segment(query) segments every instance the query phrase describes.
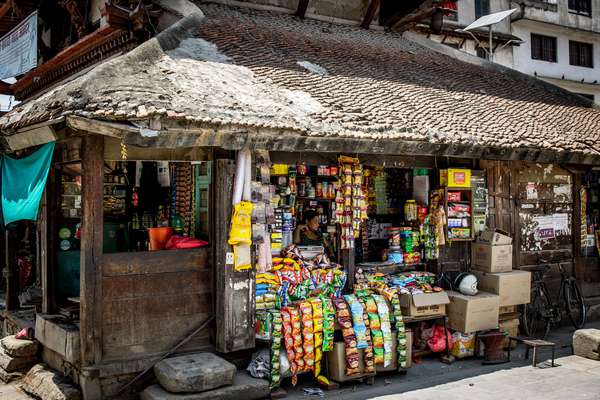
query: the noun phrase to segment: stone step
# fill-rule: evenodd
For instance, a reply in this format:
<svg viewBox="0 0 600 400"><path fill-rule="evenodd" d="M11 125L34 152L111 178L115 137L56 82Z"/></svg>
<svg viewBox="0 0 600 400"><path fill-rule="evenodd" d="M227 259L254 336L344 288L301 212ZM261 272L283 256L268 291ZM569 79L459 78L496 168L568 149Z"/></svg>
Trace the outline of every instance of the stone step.
<svg viewBox="0 0 600 400"><path fill-rule="evenodd" d="M63 376L43 364L35 364L25 376L22 381L21 386L24 391L40 399L49 400L82 400L82 395L80 390L72 384Z"/></svg>
<svg viewBox="0 0 600 400"><path fill-rule="evenodd" d="M573 354L579 356L595 360L600 360L600 329L580 329L575 331L572 339L573 345Z"/></svg>
<svg viewBox="0 0 600 400"><path fill-rule="evenodd" d="M207 391L222 386L231 385L236 369L234 365L212 353L198 353L169 358L158 362L154 367L154 372L158 381L163 388L170 392L177 393L194 393Z"/></svg>
<svg viewBox="0 0 600 400"><path fill-rule="evenodd" d="M251 377L246 371L238 371L233 378L233 385L221 387L216 389L199 393L172 393L165 390L159 385L153 385L145 389L140 396L140 400L254 400L263 399L269 396L270 392L268 381Z"/></svg>
<svg viewBox="0 0 600 400"><path fill-rule="evenodd" d="M37 361L36 357L13 357L7 354L6 353L3 347L0 346L0 368L7 372L13 372L18 371L27 370L33 366Z"/></svg>
<svg viewBox="0 0 600 400"><path fill-rule="evenodd" d="M38 342L30 340L17 339L14 335L3 337L0 342L6 354L13 357L31 357L35 356L38 350Z"/></svg>

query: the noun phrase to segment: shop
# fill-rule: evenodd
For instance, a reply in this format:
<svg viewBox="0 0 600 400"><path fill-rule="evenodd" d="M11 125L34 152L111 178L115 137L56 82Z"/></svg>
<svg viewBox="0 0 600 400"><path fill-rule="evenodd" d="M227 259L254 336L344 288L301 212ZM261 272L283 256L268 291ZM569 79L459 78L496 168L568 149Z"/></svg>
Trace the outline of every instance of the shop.
<svg viewBox="0 0 600 400"><path fill-rule="evenodd" d="M384 370L408 370L413 358L435 352L446 362L473 353L475 332L518 327L518 306L526 302L529 281L511 271L550 259L560 263L579 254L582 213L579 182L590 183L585 215L593 208L593 179L578 180L600 160L585 142L600 116L575 97L516 73L489 66L466 65L443 48L426 48L397 36L211 4L202 5L204 15L192 14L143 45L15 109L0 120L7 148L13 152L57 141L37 228L40 240L39 272L43 301L34 326L47 364L74 379L90 399L116 394L137 375L186 338L179 352L212 351L248 363L255 351L264 351L262 359L252 358L253 372L269 380L274 389L307 373L323 386L373 376ZM487 286L483 294L457 294L455 277L470 270L480 271ZM569 126L574 137L565 148L563 137L547 135L551 126ZM547 113L544 130L536 124L522 128L535 112ZM443 78L450 70L461 89L457 91ZM495 228L503 229L504 242L494 242ZM143 380L127 389L140 392ZM483 108L491 113L482 124ZM289 29L281 36L280 23ZM571 117L564 119L566 103Z"/></svg>

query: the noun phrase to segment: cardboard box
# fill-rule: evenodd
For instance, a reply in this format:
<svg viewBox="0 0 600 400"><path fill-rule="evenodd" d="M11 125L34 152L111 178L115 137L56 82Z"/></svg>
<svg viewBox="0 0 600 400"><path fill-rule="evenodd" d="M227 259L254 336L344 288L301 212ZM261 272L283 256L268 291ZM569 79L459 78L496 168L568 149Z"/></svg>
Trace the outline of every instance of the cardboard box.
<svg viewBox="0 0 600 400"><path fill-rule="evenodd" d="M514 306L500 306L499 314L501 315L506 314L510 314L518 312L518 310L517 306L513 305Z"/></svg>
<svg viewBox="0 0 600 400"><path fill-rule="evenodd" d="M528 271L514 270L514 271L499 273L489 273L477 271L471 271L478 278L478 289L499 295L501 307L512 306L530 303L531 273Z"/></svg>
<svg viewBox="0 0 600 400"><path fill-rule="evenodd" d="M486 229L479 235L478 242L482 243L486 243L492 245L508 245L512 244L512 239L507 232L499 229Z"/></svg>
<svg viewBox="0 0 600 400"><path fill-rule="evenodd" d="M450 291L448 294L450 301L447 308L449 326L453 329L465 333L470 333L478 331L497 328L499 320L499 296L491 293L481 292L474 296L467 296L457 292Z"/></svg>
<svg viewBox="0 0 600 400"><path fill-rule="evenodd" d="M400 295L400 303L403 316L417 317L439 315L445 315L446 311L446 306L450 301L446 292L438 292L436 293L406 294L406 293Z"/></svg>
<svg viewBox="0 0 600 400"><path fill-rule="evenodd" d="M472 254L471 267L472 269L484 272L508 272L512 270L512 257L513 253L512 249L512 245L497 245L495 246L483 243L472 243Z"/></svg>
<svg viewBox="0 0 600 400"><path fill-rule="evenodd" d="M499 329L501 332L505 332L509 335L503 339L503 348L508 348L509 340L508 336L518 336L519 330L519 325L520 323L518 318L515 318L507 320L499 320ZM516 348L517 342L513 342L512 348Z"/></svg>

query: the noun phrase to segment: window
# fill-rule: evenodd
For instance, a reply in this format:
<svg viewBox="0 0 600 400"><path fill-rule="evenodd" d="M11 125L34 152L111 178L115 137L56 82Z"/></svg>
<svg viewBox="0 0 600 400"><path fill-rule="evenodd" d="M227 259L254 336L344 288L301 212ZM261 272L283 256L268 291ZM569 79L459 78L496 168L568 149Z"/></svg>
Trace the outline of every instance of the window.
<svg viewBox="0 0 600 400"><path fill-rule="evenodd" d="M569 53L570 65L586 67L593 68L593 45L589 43L585 43L574 41L569 41Z"/></svg>
<svg viewBox="0 0 600 400"><path fill-rule="evenodd" d="M557 42L555 37L551 37L531 33L531 58L535 60L540 60L552 62L557 62Z"/></svg>
<svg viewBox="0 0 600 400"><path fill-rule="evenodd" d="M591 16L591 0L568 0L568 8L570 12Z"/></svg>
<svg viewBox="0 0 600 400"><path fill-rule="evenodd" d="M488 59L488 57L487 53L484 48L480 47L477 47L476 52L477 57L484 59Z"/></svg>
<svg viewBox="0 0 600 400"><path fill-rule="evenodd" d="M475 17L478 18L485 15L490 14L490 1L488 0L475 0Z"/></svg>

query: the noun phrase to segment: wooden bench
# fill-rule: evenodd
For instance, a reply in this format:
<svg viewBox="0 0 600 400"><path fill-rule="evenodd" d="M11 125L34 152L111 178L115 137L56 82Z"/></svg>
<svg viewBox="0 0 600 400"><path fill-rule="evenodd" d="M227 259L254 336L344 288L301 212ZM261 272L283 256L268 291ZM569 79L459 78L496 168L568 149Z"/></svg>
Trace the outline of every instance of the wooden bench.
<svg viewBox="0 0 600 400"><path fill-rule="evenodd" d="M543 340L523 337L513 337L509 337L508 356L509 362L511 358L511 349L512 341L526 345L526 358L529 359L529 354L530 348L533 348L532 366L536 368L537 362L537 348L550 347L552 352L551 367L559 366L554 363L555 357L555 343Z"/></svg>

